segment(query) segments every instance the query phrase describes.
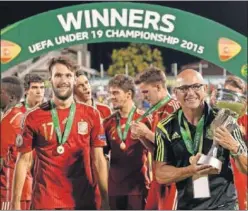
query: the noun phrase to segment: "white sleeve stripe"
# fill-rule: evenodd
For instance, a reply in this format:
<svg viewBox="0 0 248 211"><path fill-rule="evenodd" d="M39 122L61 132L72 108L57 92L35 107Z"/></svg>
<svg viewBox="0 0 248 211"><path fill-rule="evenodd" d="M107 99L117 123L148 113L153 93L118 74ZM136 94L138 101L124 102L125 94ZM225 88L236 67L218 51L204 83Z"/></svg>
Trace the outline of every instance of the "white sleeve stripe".
<svg viewBox="0 0 248 211"><path fill-rule="evenodd" d="M18 112L10 121L10 124L12 124L16 117L23 114L22 112Z"/></svg>

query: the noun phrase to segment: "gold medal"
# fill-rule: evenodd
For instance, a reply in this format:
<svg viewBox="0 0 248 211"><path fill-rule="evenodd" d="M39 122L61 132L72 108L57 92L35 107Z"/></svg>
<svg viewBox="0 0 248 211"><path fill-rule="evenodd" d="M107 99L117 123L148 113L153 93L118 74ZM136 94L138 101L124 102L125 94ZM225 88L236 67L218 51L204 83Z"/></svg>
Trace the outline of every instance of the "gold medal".
<svg viewBox="0 0 248 211"><path fill-rule="evenodd" d="M63 154L64 152L64 147L61 145L57 147L57 153L59 154Z"/></svg>
<svg viewBox="0 0 248 211"><path fill-rule="evenodd" d="M123 150L127 149L126 148L126 145L123 141L120 145L120 149Z"/></svg>

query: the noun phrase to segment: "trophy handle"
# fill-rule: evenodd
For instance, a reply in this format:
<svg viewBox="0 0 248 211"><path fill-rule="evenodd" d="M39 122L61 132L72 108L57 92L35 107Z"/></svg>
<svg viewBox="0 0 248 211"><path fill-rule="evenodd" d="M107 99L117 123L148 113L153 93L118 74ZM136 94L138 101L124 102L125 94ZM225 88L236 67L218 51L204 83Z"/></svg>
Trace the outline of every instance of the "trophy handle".
<svg viewBox="0 0 248 211"><path fill-rule="evenodd" d="M217 143L213 141L212 147L210 149L207 155L210 156L217 158L218 146L218 144Z"/></svg>

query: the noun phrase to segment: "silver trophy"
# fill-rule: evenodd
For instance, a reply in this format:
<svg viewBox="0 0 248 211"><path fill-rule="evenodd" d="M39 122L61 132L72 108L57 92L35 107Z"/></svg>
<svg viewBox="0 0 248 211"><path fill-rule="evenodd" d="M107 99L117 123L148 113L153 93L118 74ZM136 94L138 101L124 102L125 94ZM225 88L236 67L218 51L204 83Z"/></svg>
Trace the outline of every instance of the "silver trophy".
<svg viewBox="0 0 248 211"><path fill-rule="evenodd" d="M213 121L210 126L210 128L214 135L214 133L216 128L223 126L227 128L227 129L230 133L237 127L238 127L237 121L238 117L239 117L245 114L247 106L246 99L247 98L243 95L230 90L224 89L218 89L217 92L215 105L219 110L217 114L217 115ZM218 144L213 141L213 144L208 154L206 155L202 155L199 160L197 164L206 164L210 165L216 169L218 173L221 171L222 163L219 159L217 159Z"/></svg>

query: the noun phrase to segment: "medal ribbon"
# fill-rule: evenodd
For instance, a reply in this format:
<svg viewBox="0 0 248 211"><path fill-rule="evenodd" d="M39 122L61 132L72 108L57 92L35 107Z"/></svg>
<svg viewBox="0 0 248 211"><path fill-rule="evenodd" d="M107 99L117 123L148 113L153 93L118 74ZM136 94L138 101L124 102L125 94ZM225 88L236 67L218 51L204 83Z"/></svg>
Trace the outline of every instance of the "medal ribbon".
<svg viewBox="0 0 248 211"><path fill-rule="evenodd" d="M74 119L76 108L76 106L74 102L71 104L70 109L69 115L67 120L63 134L63 138L62 136L59 121L57 111L55 107L55 104L51 101L52 108L51 111L52 118L54 125L55 131L57 136L57 140L60 146L66 142L71 130L72 124Z"/></svg>
<svg viewBox="0 0 248 211"><path fill-rule="evenodd" d="M202 151L203 141L203 136L204 118L204 114L201 118L196 127L196 132L194 137L194 141L192 138L188 124L186 120L184 119L183 118L185 129L181 126L182 112L182 110L179 110L178 117L178 121L180 126L180 130L183 138L183 140L189 153L190 153L193 155L197 154L197 152L201 152Z"/></svg>
<svg viewBox="0 0 248 211"><path fill-rule="evenodd" d="M118 112L117 119L117 129L118 135L122 142L126 142L125 141L127 137L128 132L131 125L132 119L134 114L136 110L136 108L134 105L128 115L128 117L124 130L124 131L122 134L120 119L120 115Z"/></svg>
<svg viewBox="0 0 248 211"><path fill-rule="evenodd" d="M157 103L148 109L143 115L139 117L136 121L137 122L141 121L142 119L151 114L155 111L162 107L162 106L168 102L171 98L172 97L168 94L165 98L161 100Z"/></svg>

